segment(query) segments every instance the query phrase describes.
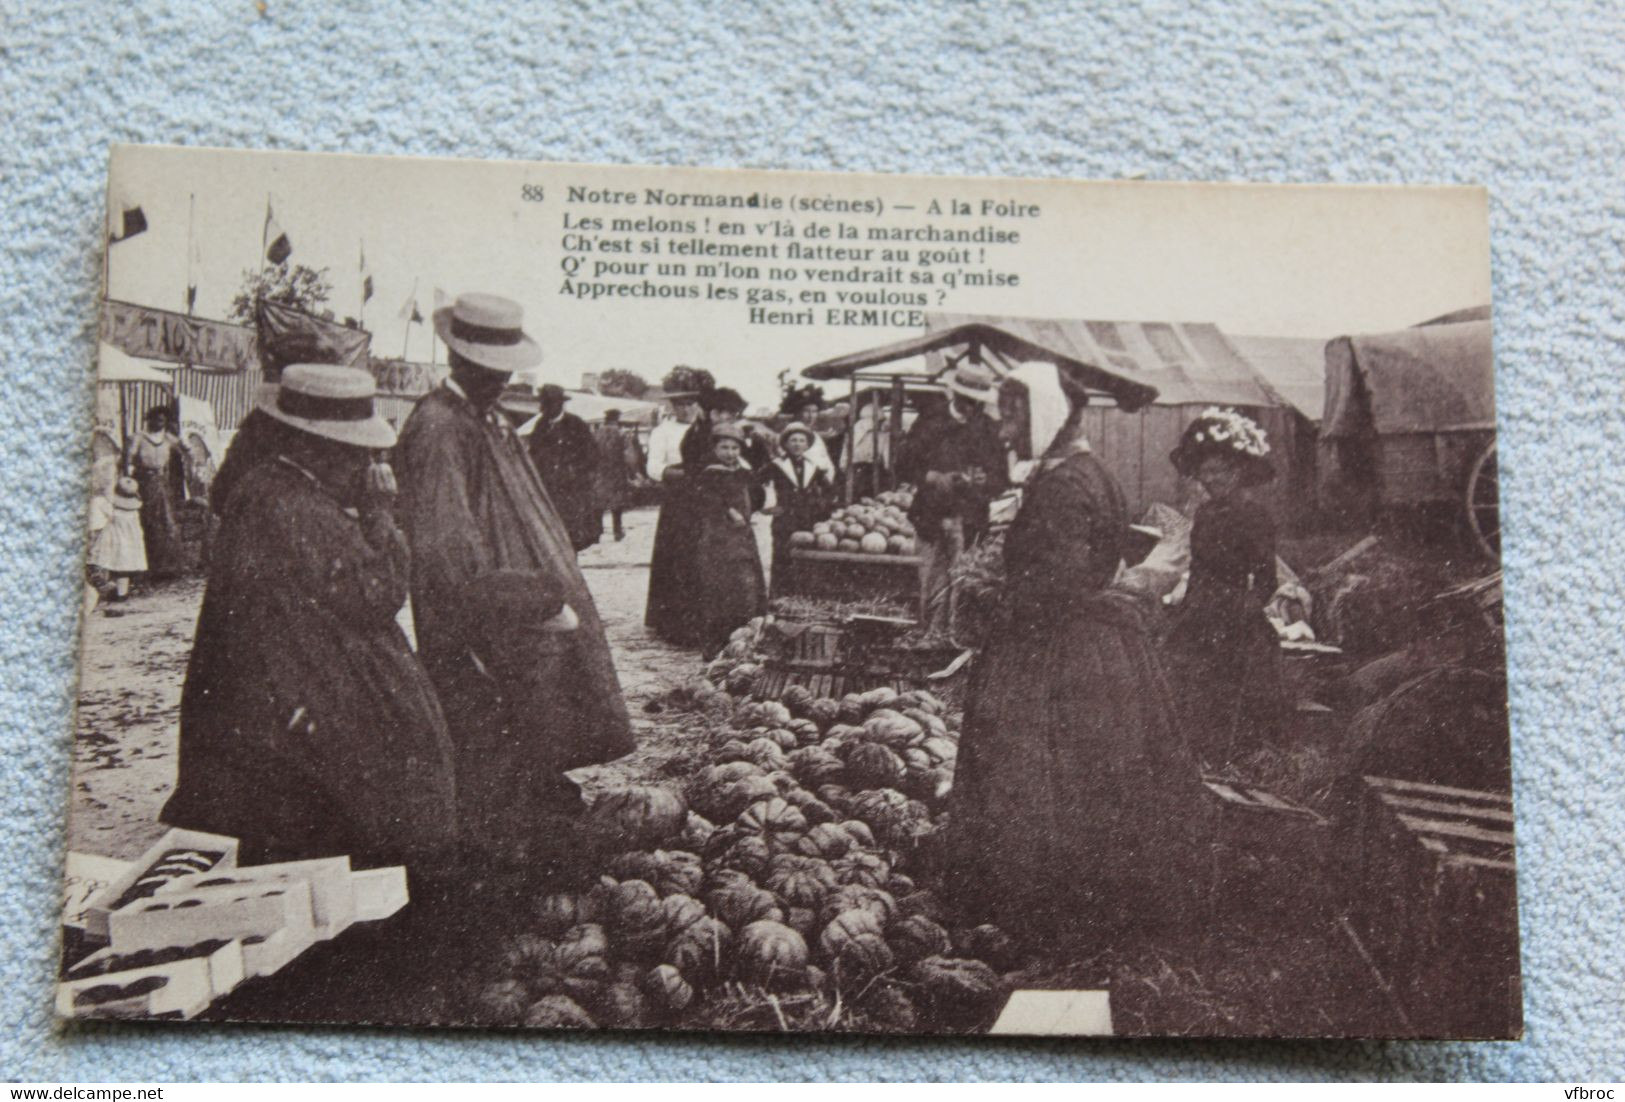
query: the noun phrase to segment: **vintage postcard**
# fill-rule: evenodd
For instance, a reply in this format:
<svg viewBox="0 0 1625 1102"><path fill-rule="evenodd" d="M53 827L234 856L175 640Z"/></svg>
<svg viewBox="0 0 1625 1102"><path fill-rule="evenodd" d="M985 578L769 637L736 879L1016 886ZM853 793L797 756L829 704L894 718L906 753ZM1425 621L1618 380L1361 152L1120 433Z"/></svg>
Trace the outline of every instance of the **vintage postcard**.
<svg viewBox="0 0 1625 1102"><path fill-rule="evenodd" d="M123 146L112 149L58 1013L65 1016L503 1027L1060 1035L1515 1038L1522 1021L1500 565L1487 204L1483 190L942 178L380 158Z"/></svg>

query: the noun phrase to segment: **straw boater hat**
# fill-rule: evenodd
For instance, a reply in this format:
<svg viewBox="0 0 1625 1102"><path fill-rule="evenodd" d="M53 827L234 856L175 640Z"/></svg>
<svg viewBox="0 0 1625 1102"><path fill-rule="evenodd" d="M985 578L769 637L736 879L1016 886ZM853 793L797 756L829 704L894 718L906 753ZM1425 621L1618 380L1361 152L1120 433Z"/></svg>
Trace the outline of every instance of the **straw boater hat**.
<svg viewBox="0 0 1625 1102"><path fill-rule="evenodd" d="M139 510L141 506L138 484L134 478L129 476L125 476L118 479L115 485L112 503L115 508L126 510Z"/></svg>
<svg viewBox="0 0 1625 1102"><path fill-rule="evenodd" d="M496 295L472 293L459 296L452 305L434 310L434 325L437 334L450 350L476 365L500 372L515 372L533 368L542 361L540 346L522 330L523 310L516 302Z"/></svg>
<svg viewBox="0 0 1625 1102"><path fill-rule="evenodd" d="M966 362L959 364L947 381L947 387L953 393L982 404L995 404L998 399L998 378L995 372L986 365Z"/></svg>
<svg viewBox="0 0 1625 1102"><path fill-rule="evenodd" d="M282 372L280 387L258 407L270 417L301 430L323 438L366 449L386 449L394 446L396 439L393 429L374 410L375 383L370 374L357 368L324 364L290 364Z"/></svg>
<svg viewBox="0 0 1625 1102"><path fill-rule="evenodd" d="M788 437L793 434L800 433L807 437L809 448L817 438L813 430L803 422L795 421L785 426L778 434L778 441L781 449Z"/></svg>
<svg viewBox="0 0 1625 1102"><path fill-rule="evenodd" d="M732 439L739 443L743 446L747 441L746 433L741 426L733 422L728 422L713 426L710 430L710 435L713 443L720 438Z"/></svg>

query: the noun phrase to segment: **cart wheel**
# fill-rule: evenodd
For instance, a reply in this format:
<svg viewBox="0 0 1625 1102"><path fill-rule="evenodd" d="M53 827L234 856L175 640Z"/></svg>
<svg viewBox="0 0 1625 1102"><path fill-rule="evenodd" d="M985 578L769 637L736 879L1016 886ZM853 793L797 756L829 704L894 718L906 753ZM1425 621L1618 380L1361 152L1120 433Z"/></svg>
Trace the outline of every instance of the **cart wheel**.
<svg viewBox="0 0 1625 1102"><path fill-rule="evenodd" d="M1478 548L1488 558L1498 558L1500 553L1499 484L1496 444L1492 442L1473 464L1466 486L1466 516L1471 533Z"/></svg>

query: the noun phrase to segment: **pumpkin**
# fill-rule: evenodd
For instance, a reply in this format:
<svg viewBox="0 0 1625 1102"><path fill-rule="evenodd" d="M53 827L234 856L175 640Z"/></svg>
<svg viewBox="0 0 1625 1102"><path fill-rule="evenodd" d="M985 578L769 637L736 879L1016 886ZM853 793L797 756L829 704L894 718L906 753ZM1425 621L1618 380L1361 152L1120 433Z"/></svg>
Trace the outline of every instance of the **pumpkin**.
<svg viewBox="0 0 1625 1102"><path fill-rule="evenodd" d="M831 861L838 883L853 884L865 887L881 889L885 887L891 875L891 866L884 856L869 850L851 848L849 852Z"/></svg>
<svg viewBox="0 0 1625 1102"><path fill-rule="evenodd" d="M815 549L822 551L833 551L838 550L840 541L831 531L815 534Z"/></svg>
<svg viewBox="0 0 1625 1102"><path fill-rule="evenodd" d="M767 772L783 770L787 764L785 749L772 739L764 737L754 739L743 747L744 760L751 761Z"/></svg>
<svg viewBox="0 0 1625 1102"><path fill-rule="evenodd" d="M845 828L836 822L822 822L811 827L796 843L796 853L827 860L839 859L855 847L856 842Z"/></svg>
<svg viewBox="0 0 1625 1102"><path fill-rule="evenodd" d="M899 533L891 536L886 542L886 549L889 553L902 556L913 555L915 548L915 542L911 536Z"/></svg>
<svg viewBox="0 0 1625 1102"><path fill-rule="evenodd" d="M799 745L799 740L794 733L784 728L770 728L764 730L760 737L776 744L779 748L787 753L796 749Z"/></svg>
<svg viewBox="0 0 1625 1102"><path fill-rule="evenodd" d="M860 792L851 802L850 811L853 816L869 824L874 830L877 838L885 844L900 848L912 845L913 841L930 828L929 814L924 805L891 788L887 787Z"/></svg>
<svg viewBox="0 0 1625 1102"><path fill-rule="evenodd" d="M483 1022L498 1025L516 1025L520 1023L532 999L525 985L516 979L505 979L487 985L480 991L476 1001Z"/></svg>
<svg viewBox="0 0 1625 1102"><path fill-rule="evenodd" d="M827 895L819 911L820 921L827 923L840 914L852 911L864 911L871 915L882 928L897 915L897 902L887 893L879 889L855 884L846 884L838 887Z"/></svg>
<svg viewBox="0 0 1625 1102"><path fill-rule="evenodd" d="M805 937L811 936L817 926L817 912L810 908L793 908L786 909L784 923Z"/></svg>
<svg viewBox="0 0 1625 1102"><path fill-rule="evenodd" d="M859 695L866 708L870 711L880 708L892 708L899 698L901 693L889 686L880 686Z"/></svg>
<svg viewBox="0 0 1625 1102"><path fill-rule="evenodd" d="M557 941L558 958L561 964L574 972L578 963L594 958L603 958L609 953L609 940L603 927L595 923L584 923L568 929ZM589 970L596 971L596 965Z"/></svg>
<svg viewBox="0 0 1625 1102"><path fill-rule="evenodd" d="M896 706L902 711L913 707L934 715L943 716L947 709L943 702L933 694L926 690L913 689L899 694Z"/></svg>
<svg viewBox="0 0 1625 1102"><path fill-rule="evenodd" d="M816 794L820 800L839 811L843 811L851 796L851 791L846 786L836 783L827 783L816 787Z"/></svg>
<svg viewBox="0 0 1625 1102"><path fill-rule="evenodd" d="M946 738L948 733L947 725L941 717L918 707L908 707L900 710L904 716L920 725L927 738Z"/></svg>
<svg viewBox="0 0 1625 1102"><path fill-rule="evenodd" d="M804 789L797 788L786 793L784 798L799 809L810 826L835 821L840 817L839 813L814 795Z"/></svg>
<svg viewBox="0 0 1625 1102"><path fill-rule="evenodd" d="M893 872L884 885L884 890L900 901L902 897L913 894L917 890L917 886L913 878L897 872Z"/></svg>
<svg viewBox="0 0 1625 1102"><path fill-rule="evenodd" d="M835 871L823 859L792 853L784 853L776 856L770 861L763 880L764 887L775 895L787 907L817 908L828 893L837 886Z"/></svg>
<svg viewBox="0 0 1625 1102"><path fill-rule="evenodd" d="M721 887L708 893L705 898L705 903L711 914L730 927L739 928L753 921L768 919L777 921L783 919L783 912L778 899L773 894L758 887L752 882Z"/></svg>
<svg viewBox="0 0 1625 1102"><path fill-rule="evenodd" d="M905 764L899 756L885 746L875 743L858 743L850 746L846 758L846 771L852 782L865 788L891 788L900 785L906 777Z"/></svg>
<svg viewBox="0 0 1625 1102"><path fill-rule="evenodd" d="M997 971L1002 972L1015 970L1023 962L1020 950L1013 938L995 925L985 924L966 931L960 938L959 948L963 956L984 961Z"/></svg>
<svg viewBox="0 0 1625 1102"><path fill-rule="evenodd" d="M860 551L869 554L885 554L887 549L887 536L878 531L871 531L861 537L860 542Z"/></svg>
<svg viewBox="0 0 1625 1102"><path fill-rule="evenodd" d="M863 1014L885 1029L897 1032L912 1033L918 1030L918 1014L913 1002L901 988L888 982L875 985L858 1005Z"/></svg>
<svg viewBox="0 0 1625 1102"><path fill-rule="evenodd" d="M594 832L624 841L629 848L641 848L660 844L681 831L686 822L688 807L682 794L664 787L640 786L605 793L595 800L588 815L589 826Z"/></svg>
<svg viewBox="0 0 1625 1102"><path fill-rule="evenodd" d="M776 788L759 766L749 762L735 762L711 767L698 774L688 788L690 801L702 815L716 822L731 821L753 802L776 794Z"/></svg>
<svg viewBox="0 0 1625 1102"><path fill-rule="evenodd" d="M845 767L839 758L818 746L805 746L791 752L787 758L788 769L802 784L815 787L833 780L841 776Z"/></svg>
<svg viewBox="0 0 1625 1102"><path fill-rule="evenodd" d="M863 735L868 741L899 750L924 739L925 733L921 725L899 712L882 706L870 713L863 725Z"/></svg>
<svg viewBox="0 0 1625 1102"><path fill-rule="evenodd" d="M713 864L708 870L703 890L706 895L720 889L742 885L757 887L753 878L746 872Z"/></svg>
<svg viewBox="0 0 1625 1102"><path fill-rule="evenodd" d="M706 908L698 899L686 894L675 894L665 897L661 902L662 923L667 938L675 937L690 925L707 915Z"/></svg>
<svg viewBox="0 0 1625 1102"><path fill-rule="evenodd" d="M810 690L804 686L798 685L792 685L785 688L781 694L780 701L788 710L792 716L804 716L808 707L815 698Z"/></svg>
<svg viewBox="0 0 1625 1102"><path fill-rule="evenodd" d="M943 924L950 911L939 895L929 890L919 890L897 898L900 912L906 915L921 915Z"/></svg>
<svg viewBox="0 0 1625 1102"><path fill-rule="evenodd" d="M1000 979L990 966L981 961L934 956L929 956L913 964L908 971L909 978L916 986L921 1000L943 1013L949 1013L956 1017L974 1016L992 1005L1000 993Z"/></svg>
<svg viewBox="0 0 1625 1102"><path fill-rule="evenodd" d="M859 909L839 913L825 925L819 936L819 952L834 970L838 980L859 981L886 971L894 966L894 956L884 937L880 923L867 911Z"/></svg>
<svg viewBox="0 0 1625 1102"><path fill-rule="evenodd" d="M905 967L931 956L944 956L952 952L952 941L947 930L932 920L923 916L916 915L902 918L892 923L887 929L887 939L899 963Z"/></svg>
<svg viewBox="0 0 1625 1102"><path fill-rule="evenodd" d="M781 702L768 700L757 703L757 711L762 725L777 728L781 728L790 723L793 717L791 712L787 706Z"/></svg>
<svg viewBox="0 0 1625 1102"><path fill-rule="evenodd" d="M823 737L818 725L810 719L802 718L793 719L784 729L795 735L798 746L809 746L816 745Z"/></svg>
<svg viewBox="0 0 1625 1102"><path fill-rule="evenodd" d="M562 1029L596 1029L598 1024L575 1000L563 995L550 995L542 998L530 1006L526 1012L523 1024L531 1028Z"/></svg>
<svg viewBox="0 0 1625 1102"><path fill-rule="evenodd" d="M779 922L764 920L748 924L739 933L736 959L740 975L745 981L768 987L796 982L803 978L808 961L808 948L802 935L794 929Z"/></svg>
<svg viewBox="0 0 1625 1102"><path fill-rule="evenodd" d="M805 708L806 718L810 719L822 729L826 729L837 721L839 715L840 707L838 702L829 698L817 698Z"/></svg>
<svg viewBox="0 0 1625 1102"><path fill-rule="evenodd" d="M815 524L811 530L814 535L821 535L832 531L832 521L826 520Z"/></svg>
<svg viewBox="0 0 1625 1102"><path fill-rule="evenodd" d="M877 846L876 838L868 825L860 820L850 819L839 824L852 836L858 847L874 850Z"/></svg>
<svg viewBox="0 0 1625 1102"><path fill-rule="evenodd" d="M727 764L737 762L746 762L750 764L756 764L751 758L747 741L735 738L725 740L714 746L707 759L715 764Z"/></svg>
<svg viewBox="0 0 1625 1102"><path fill-rule="evenodd" d="M790 535L789 545L794 548L808 548L814 546L815 542L815 538L814 533L807 531L796 531Z"/></svg>
<svg viewBox="0 0 1625 1102"><path fill-rule="evenodd" d="M753 663L742 663L733 668L727 675L725 685L728 692L740 696L750 695L762 673L762 667Z"/></svg>
<svg viewBox="0 0 1625 1102"><path fill-rule="evenodd" d="M735 825L747 835L759 835L773 853L784 852L792 847L796 839L807 830L808 822L800 811L780 796L756 802L740 814Z"/></svg>
<svg viewBox="0 0 1625 1102"><path fill-rule="evenodd" d="M550 940L536 934L522 934L509 941L502 957L503 965L506 970L520 978L529 980L534 972L551 969L556 959L556 944Z"/></svg>
<svg viewBox="0 0 1625 1102"><path fill-rule="evenodd" d="M728 953L733 942L733 935L728 926L714 918L707 917L699 920L687 927L667 944L663 961L677 968L694 983L704 987L726 974Z"/></svg>
<svg viewBox="0 0 1625 1102"><path fill-rule="evenodd" d="M755 877L763 871L774 852L765 838L759 834L741 834L727 849L721 856L718 863L725 868L736 869Z"/></svg>
<svg viewBox="0 0 1625 1102"><path fill-rule="evenodd" d="M539 930L543 935L554 936L580 923L596 921L596 909L590 904L588 895L577 893L552 893L539 897L533 909Z"/></svg>
<svg viewBox="0 0 1625 1102"><path fill-rule="evenodd" d="M707 841L716 829L711 821L690 810L684 828L672 841L684 851L697 853L702 852Z"/></svg>
<svg viewBox="0 0 1625 1102"><path fill-rule="evenodd" d="M852 554L861 553L861 545L857 539L848 537L838 541L836 550L845 553ZM848 526L849 531L852 526Z"/></svg>
<svg viewBox="0 0 1625 1102"><path fill-rule="evenodd" d="M849 693L841 698L839 705L839 719L842 724L853 725L861 725L869 710L862 698L862 694L854 693Z"/></svg>
<svg viewBox="0 0 1625 1102"><path fill-rule="evenodd" d="M647 934L651 929L659 927L662 921L660 897L651 884L641 880L630 880L602 885L594 891L599 911L607 924L615 929L619 939L630 935L634 937Z"/></svg>
<svg viewBox="0 0 1625 1102"><path fill-rule="evenodd" d="M953 765L957 759L957 745L951 740L944 736L928 736L917 748L927 754L935 765Z"/></svg>
<svg viewBox="0 0 1625 1102"><path fill-rule="evenodd" d="M952 765L937 766L927 772L920 780L918 784L922 798L939 803L946 800L953 787L954 769Z"/></svg>
<svg viewBox="0 0 1625 1102"><path fill-rule="evenodd" d="M694 991L679 969L669 964L661 964L647 972L641 983L641 989L654 1008L664 1013L678 1013L686 1009L693 1001Z"/></svg>
<svg viewBox="0 0 1625 1102"><path fill-rule="evenodd" d="M827 729L821 745L828 749L838 750L842 747L866 740L866 730L859 724L836 723Z"/></svg>
<svg viewBox="0 0 1625 1102"><path fill-rule="evenodd" d="M598 1019L607 1027L633 1029L642 1027L646 1022L649 1009L647 999L636 984L616 983L607 986L595 1001L593 1009L597 1012Z"/></svg>

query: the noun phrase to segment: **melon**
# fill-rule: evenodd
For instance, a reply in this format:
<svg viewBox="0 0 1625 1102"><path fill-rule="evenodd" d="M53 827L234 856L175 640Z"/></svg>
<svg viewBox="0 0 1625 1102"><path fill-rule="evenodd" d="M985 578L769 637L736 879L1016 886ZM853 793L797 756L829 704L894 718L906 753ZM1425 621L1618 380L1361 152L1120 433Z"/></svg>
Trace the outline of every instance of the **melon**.
<svg viewBox="0 0 1625 1102"><path fill-rule="evenodd" d="M815 547L820 550L831 551L837 550L839 542L836 536L828 531L815 536Z"/></svg>
<svg viewBox="0 0 1625 1102"><path fill-rule="evenodd" d="M886 536L878 532L869 532L860 539L860 548L863 552L871 554L886 554L888 543Z"/></svg>
<svg viewBox="0 0 1625 1102"><path fill-rule="evenodd" d="M812 547L815 543L815 537L813 533L808 531L796 531L790 537L789 544L793 547Z"/></svg>
<svg viewBox="0 0 1625 1102"><path fill-rule="evenodd" d="M846 538L839 541L836 547L840 552L857 553L861 551L861 545L857 539Z"/></svg>

